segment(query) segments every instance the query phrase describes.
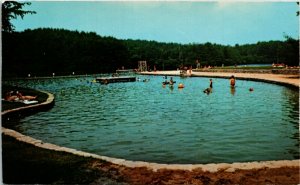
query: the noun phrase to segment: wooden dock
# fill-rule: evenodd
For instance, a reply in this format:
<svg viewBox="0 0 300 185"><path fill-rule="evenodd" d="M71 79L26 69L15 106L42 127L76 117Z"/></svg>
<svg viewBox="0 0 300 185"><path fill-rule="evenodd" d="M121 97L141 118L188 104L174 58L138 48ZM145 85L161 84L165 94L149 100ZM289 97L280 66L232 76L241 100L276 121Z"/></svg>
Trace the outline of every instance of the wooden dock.
<svg viewBox="0 0 300 185"><path fill-rule="evenodd" d="M124 76L120 77L121 76L117 77L100 77L96 78L96 81L101 83L102 84L114 83L121 82L134 82L136 81L136 77L128 76Z"/></svg>
<svg viewBox="0 0 300 185"><path fill-rule="evenodd" d="M121 70L116 70L116 73L121 74L131 73L135 73L135 70L133 69L125 69Z"/></svg>

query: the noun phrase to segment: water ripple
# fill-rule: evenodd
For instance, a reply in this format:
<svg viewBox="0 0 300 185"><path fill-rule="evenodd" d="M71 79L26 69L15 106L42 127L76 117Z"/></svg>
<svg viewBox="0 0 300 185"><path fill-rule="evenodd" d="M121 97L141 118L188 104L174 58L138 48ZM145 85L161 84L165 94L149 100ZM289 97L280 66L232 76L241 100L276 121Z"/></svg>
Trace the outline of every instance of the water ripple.
<svg viewBox="0 0 300 185"><path fill-rule="evenodd" d="M47 112L42 112L25 118L14 124L16 129L24 133L45 141L98 154L135 160L169 163L200 163L223 162L266 160L289 159L299 158L299 95L296 91L280 86L258 82L244 81L237 80L237 87L234 94L230 90L227 79L214 79L214 88L212 93L208 95L202 92L209 84L209 78L185 78L173 77L177 82L186 84L184 89L170 88L161 86L162 77L157 76L138 76L142 79L149 78L149 82L120 83L104 85L87 83L93 78L71 79L49 79L26 81L20 81L24 86L44 90L54 93L56 98L55 106ZM255 91L249 92L249 87L253 87Z"/></svg>

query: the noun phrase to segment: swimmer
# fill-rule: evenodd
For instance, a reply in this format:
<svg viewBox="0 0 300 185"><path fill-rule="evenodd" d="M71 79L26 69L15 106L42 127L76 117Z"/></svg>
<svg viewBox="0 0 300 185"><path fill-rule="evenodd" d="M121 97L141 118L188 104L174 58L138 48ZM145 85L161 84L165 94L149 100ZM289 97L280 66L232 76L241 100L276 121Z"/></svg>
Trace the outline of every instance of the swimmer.
<svg viewBox="0 0 300 185"><path fill-rule="evenodd" d="M208 88L203 91L203 92L207 94L210 94L212 92L212 88Z"/></svg>
<svg viewBox="0 0 300 185"><path fill-rule="evenodd" d="M170 76L170 80L169 84L172 85L174 84L173 78L171 77Z"/></svg>
<svg viewBox="0 0 300 185"><path fill-rule="evenodd" d="M230 85L232 88L235 87L235 77L232 75L230 79Z"/></svg>

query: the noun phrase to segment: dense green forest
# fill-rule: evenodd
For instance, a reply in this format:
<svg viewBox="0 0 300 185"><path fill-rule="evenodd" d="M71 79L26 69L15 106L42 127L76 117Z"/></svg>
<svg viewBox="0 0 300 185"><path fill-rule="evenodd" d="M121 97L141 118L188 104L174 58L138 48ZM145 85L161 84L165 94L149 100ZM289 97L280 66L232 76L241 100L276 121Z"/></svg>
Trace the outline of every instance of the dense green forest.
<svg viewBox="0 0 300 185"><path fill-rule="evenodd" d="M228 66L237 64L284 63L290 66L299 66L299 41L286 36L286 41L279 41L259 42L255 44L228 46L210 43L196 44L161 43L162 42L139 40L122 40L111 37L106 37L100 36L93 32L88 32L71 31L62 29L42 28L41 29L27 30L20 32L2 32L2 72L3 76L27 76L29 73L35 76L50 76L53 72L57 75L68 75L72 73L79 74L106 73L112 72L123 67L128 68L137 68L138 61L146 60L151 69L155 65L158 70L163 70L176 69L180 66L191 66L195 67L195 61L199 60L202 65L219 66L223 65Z"/></svg>

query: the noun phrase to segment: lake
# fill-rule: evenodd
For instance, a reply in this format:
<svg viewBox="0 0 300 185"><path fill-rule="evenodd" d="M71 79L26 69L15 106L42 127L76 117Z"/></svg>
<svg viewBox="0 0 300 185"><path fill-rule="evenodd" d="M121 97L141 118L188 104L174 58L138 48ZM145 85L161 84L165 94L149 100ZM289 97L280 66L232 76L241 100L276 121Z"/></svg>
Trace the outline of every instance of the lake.
<svg viewBox="0 0 300 185"><path fill-rule="evenodd" d="M299 91L282 86L260 82L237 80L235 89L229 88L229 79L213 78L213 90L211 94L206 94L202 91L209 86L209 78L195 77L185 78L173 77L176 82L175 87L163 86L164 76L137 76L142 81L103 85L96 83L91 83L93 77L39 79L2 82L6 84L22 84L22 86L47 91L55 95L55 106L47 112L42 112L23 118L15 123L4 123L5 126L10 127L26 135L55 144L101 155L132 160L165 163L196 164L194 163L244 162L268 160L299 159ZM183 83L185 88L177 89L178 83ZM253 88L255 90L250 93L249 88ZM142 82L145 78L148 82Z"/></svg>

